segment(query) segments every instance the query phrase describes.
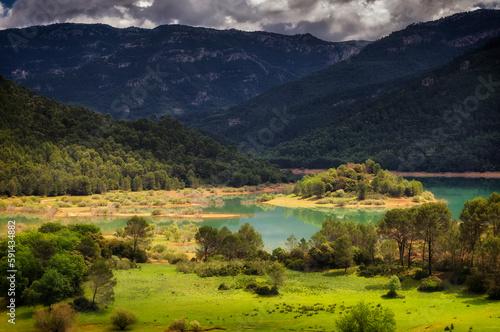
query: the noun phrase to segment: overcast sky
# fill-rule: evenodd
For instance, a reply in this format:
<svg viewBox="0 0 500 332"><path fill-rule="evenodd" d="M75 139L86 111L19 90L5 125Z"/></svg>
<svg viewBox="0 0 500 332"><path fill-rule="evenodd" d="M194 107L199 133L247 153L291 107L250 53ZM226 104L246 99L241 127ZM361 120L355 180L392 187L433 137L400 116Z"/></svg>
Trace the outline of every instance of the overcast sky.
<svg viewBox="0 0 500 332"><path fill-rule="evenodd" d="M180 24L221 29L233 28L246 31L262 30L286 34L309 33L326 40L337 41L357 39L374 40L401 29L412 23L433 20L459 12L485 8L500 9L500 1L439 0L250 0L0 0L0 29L23 27L35 25L65 22L92 23L103 23L122 28L132 26L151 28L164 24Z"/></svg>

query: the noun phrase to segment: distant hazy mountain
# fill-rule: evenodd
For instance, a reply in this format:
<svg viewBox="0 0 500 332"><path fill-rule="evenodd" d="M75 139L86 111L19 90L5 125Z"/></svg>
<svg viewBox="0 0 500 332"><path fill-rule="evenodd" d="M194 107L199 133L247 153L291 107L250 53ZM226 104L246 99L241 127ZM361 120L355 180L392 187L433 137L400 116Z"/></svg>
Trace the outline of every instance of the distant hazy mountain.
<svg viewBox="0 0 500 332"><path fill-rule="evenodd" d="M245 32L234 30L218 30L175 25L161 26L152 30L134 28L118 29L106 25L56 24L25 29L13 29L0 31L0 74L59 101L85 106L103 113L109 113L118 118L135 118L153 115L172 114L211 109L232 105L253 97L276 85L301 77L343 60L359 52L368 42L347 42L333 43L320 40L309 34L288 36L264 32Z"/></svg>
<svg viewBox="0 0 500 332"><path fill-rule="evenodd" d="M442 67L424 73L409 81L401 87L377 99L349 109L335 121L302 137L281 144L267 152L267 157L285 167L303 167L324 168L338 165L346 161L359 162L371 158L390 169L406 171L418 170L435 172L440 171L462 172L467 171L500 171L500 38L494 38L486 45L468 52Z"/></svg>
<svg viewBox="0 0 500 332"><path fill-rule="evenodd" d="M348 109L356 105L378 98L388 91L400 86L415 74L446 63L470 49L484 44L494 37L500 36L500 11L492 10L480 10L454 15L436 21L411 25L365 47L359 54L311 75L277 86L258 96L233 107L197 114L195 118L186 115L181 120L207 131L215 131L214 137L221 137L239 143L242 150L260 152L281 142L293 139L334 120Z"/></svg>

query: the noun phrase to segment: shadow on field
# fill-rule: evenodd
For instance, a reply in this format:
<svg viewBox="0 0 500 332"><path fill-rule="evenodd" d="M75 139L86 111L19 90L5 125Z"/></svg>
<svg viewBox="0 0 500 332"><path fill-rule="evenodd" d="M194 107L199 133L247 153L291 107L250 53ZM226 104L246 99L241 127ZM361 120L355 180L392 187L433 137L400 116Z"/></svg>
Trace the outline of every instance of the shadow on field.
<svg viewBox="0 0 500 332"><path fill-rule="evenodd" d="M26 319L31 319L33 317L34 311L35 310L29 310L20 314L16 315L16 319L17 318L21 320Z"/></svg>
<svg viewBox="0 0 500 332"><path fill-rule="evenodd" d="M335 271L324 273L323 272L323 276L328 277L336 277L343 276L345 275L345 271L341 270L337 270L339 271Z"/></svg>
<svg viewBox="0 0 500 332"><path fill-rule="evenodd" d="M475 305L497 304L500 302L497 300L489 300L485 294L477 294L466 291L463 292L457 292L456 294L456 298L459 299L463 299L462 303L466 304Z"/></svg>

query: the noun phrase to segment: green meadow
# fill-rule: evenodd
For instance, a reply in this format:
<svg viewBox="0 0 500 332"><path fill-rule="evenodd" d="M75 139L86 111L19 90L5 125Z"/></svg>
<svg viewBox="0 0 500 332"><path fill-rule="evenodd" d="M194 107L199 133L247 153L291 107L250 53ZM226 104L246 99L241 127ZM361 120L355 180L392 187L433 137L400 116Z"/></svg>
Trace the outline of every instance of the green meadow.
<svg viewBox="0 0 500 332"><path fill-rule="evenodd" d="M385 287L388 281L386 277L366 278L343 274L343 269L320 273L310 273L287 271L288 277L278 296L259 296L238 288L250 279L264 278L255 276L220 277L202 278L196 275L177 272L174 265L140 264L140 269L114 271L118 282L115 288L115 302L112 307L96 313L79 313L77 325L71 331L113 331L108 318L114 307L124 307L138 314L139 322L126 330L143 331L165 331L174 320L185 317L190 321L197 320L207 329L258 331L280 330L287 331L335 331L335 319L350 311L350 307L360 301L364 301L374 307L379 305L392 310L395 314L398 331L443 331L448 326L454 325L454 331L488 331L498 331L500 327L500 302L487 300L485 295L477 295L467 292L463 286L458 287L448 284L447 291L434 293L423 293L416 290L418 282L411 279L404 279L402 293L405 299L385 299L380 296L387 292ZM16 324L2 327L5 331L29 331L33 329L34 320L30 317L37 308L20 307L17 311ZM232 288L223 292L217 289L222 282Z"/></svg>

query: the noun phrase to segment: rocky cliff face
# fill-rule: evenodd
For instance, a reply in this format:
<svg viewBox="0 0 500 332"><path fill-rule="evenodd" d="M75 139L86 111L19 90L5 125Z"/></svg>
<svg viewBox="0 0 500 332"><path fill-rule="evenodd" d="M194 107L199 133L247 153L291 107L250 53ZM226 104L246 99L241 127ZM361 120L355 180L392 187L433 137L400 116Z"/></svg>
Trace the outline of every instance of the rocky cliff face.
<svg viewBox="0 0 500 332"><path fill-rule="evenodd" d="M103 25L58 24L50 26L0 31L0 73L57 100L86 106L98 111L122 118L167 114L177 114L228 106L250 98L274 86L316 71L343 60L359 52L368 42L347 42L335 43L322 41L309 34L290 36L261 32L224 31L175 25L171 26L161 26L152 30L134 28L118 29Z"/></svg>

